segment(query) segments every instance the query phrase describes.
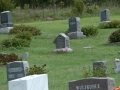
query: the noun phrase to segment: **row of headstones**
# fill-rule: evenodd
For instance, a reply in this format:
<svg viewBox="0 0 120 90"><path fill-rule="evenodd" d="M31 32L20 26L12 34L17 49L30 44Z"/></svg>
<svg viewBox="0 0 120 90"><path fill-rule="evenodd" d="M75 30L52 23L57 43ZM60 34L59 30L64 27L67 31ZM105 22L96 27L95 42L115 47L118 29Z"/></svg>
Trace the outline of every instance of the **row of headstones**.
<svg viewBox="0 0 120 90"><path fill-rule="evenodd" d="M79 80L74 80L69 82L69 90L114 90L115 86L115 79L110 77L88 77L90 78L86 78ZM101 67L103 70L105 74L107 74L107 70L106 61L96 61L98 62L94 62L93 65L93 72L95 73L99 72L98 68ZM115 60L114 65L115 74L116 73L120 73L120 60Z"/></svg>
<svg viewBox="0 0 120 90"><path fill-rule="evenodd" d="M48 78L47 74L36 75L26 76L28 72L29 65L27 61L17 61L9 63L5 66L7 66L7 78L9 86L9 90L32 90L30 89L31 87L31 83L33 87L31 88L34 90L38 90L36 89L43 87L41 88L46 88L44 89L40 89L43 90L48 90ZM106 77L99 78L95 77L91 77L93 78L88 78L80 80L72 81L69 82L69 90L90 90L88 89L97 90L113 90L114 87L115 89L115 82L114 78ZM105 74L107 74L107 66L106 61L95 61L97 62L93 62L93 71L94 73L99 72L98 70L100 66L103 69ZM120 73L120 60L116 59L118 60L115 60L114 65L115 73Z"/></svg>

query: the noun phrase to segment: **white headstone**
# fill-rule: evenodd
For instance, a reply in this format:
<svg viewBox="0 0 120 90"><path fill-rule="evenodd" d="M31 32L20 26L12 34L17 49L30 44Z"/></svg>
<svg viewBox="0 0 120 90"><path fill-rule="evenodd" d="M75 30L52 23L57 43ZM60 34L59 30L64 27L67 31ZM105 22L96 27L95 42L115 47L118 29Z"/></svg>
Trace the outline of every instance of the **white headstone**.
<svg viewBox="0 0 120 90"><path fill-rule="evenodd" d="M120 59L115 59L114 64L114 69L115 73L120 73Z"/></svg>
<svg viewBox="0 0 120 90"><path fill-rule="evenodd" d="M28 76L21 78L13 80L12 80L8 82L9 90L48 90L48 75L46 74L40 74L38 75L34 75Z"/></svg>

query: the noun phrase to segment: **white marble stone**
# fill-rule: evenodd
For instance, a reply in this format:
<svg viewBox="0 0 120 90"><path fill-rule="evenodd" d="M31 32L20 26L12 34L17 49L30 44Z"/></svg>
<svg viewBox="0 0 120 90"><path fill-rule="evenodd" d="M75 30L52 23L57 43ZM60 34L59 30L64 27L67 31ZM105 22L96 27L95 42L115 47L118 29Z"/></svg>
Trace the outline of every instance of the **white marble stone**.
<svg viewBox="0 0 120 90"><path fill-rule="evenodd" d="M59 49L55 49L53 52L57 53L66 52L72 52L74 51L70 48L63 48Z"/></svg>
<svg viewBox="0 0 120 90"><path fill-rule="evenodd" d="M114 69L115 73L120 73L120 60L119 59L115 59L114 64Z"/></svg>
<svg viewBox="0 0 120 90"><path fill-rule="evenodd" d="M12 80L8 82L9 90L48 90L48 75L46 74L40 74L38 75L34 75L28 76L21 78L13 80Z"/></svg>
<svg viewBox="0 0 120 90"><path fill-rule="evenodd" d="M0 28L0 33L5 33L6 34L10 32L10 30L14 27L7 27L3 28Z"/></svg>

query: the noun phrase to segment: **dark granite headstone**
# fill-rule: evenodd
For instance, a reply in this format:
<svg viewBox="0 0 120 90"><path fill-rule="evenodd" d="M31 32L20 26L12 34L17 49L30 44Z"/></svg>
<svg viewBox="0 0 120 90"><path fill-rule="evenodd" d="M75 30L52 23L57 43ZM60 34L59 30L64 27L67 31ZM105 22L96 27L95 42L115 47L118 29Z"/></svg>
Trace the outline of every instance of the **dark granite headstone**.
<svg viewBox="0 0 120 90"><path fill-rule="evenodd" d="M69 48L70 46L69 39L68 35L67 37L64 33L61 33L61 35L60 33L56 39L56 49L63 48L67 48L65 47Z"/></svg>
<svg viewBox="0 0 120 90"><path fill-rule="evenodd" d="M102 77L104 78L100 77L102 78L92 77L90 78L88 78L80 80L73 81L69 82L69 90L113 90L115 87L115 82L114 78L106 77Z"/></svg>
<svg viewBox="0 0 120 90"><path fill-rule="evenodd" d="M76 17L77 18L73 17L75 18L70 18L69 21L69 32L72 32L81 31L80 26L80 18Z"/></svg>
<svg viewBox="0 0 120 90"><path fill-rule="evenodd" d="M8 81L12 80L26 76L26 75L28 72L28 70L29 66L27 61L14 61L16 62L11 62L6 65L7 69L7 79Z"/></svg>
<svg viewBox="0 0 120 90"><path fill-rule="evenodd" d="M100 20L101 24L103 22L110 22L110 13L109 9L104 9L106 10L102 10L100 13Z"/></svg>
<svg viewBox="0 0 120 90"><path fill-rule="evenodd" d="M95 77L100 71L102 72L102 74L106 75L107 74L107 65L106 65L106 61L96 61L96 62L93 62L93 73ZM101 71L102 70L102 71Z"/></svg>
<svg viewBox="0 0 120 90"><path fill-rule="evenodd" d="M85 38L87 36L83 35L83 32L81 31L80 22L80 18L78 17L72 17L74 18L70 18L69 21L69 27L68 36L71 38Z"/></svg>
<svg viewBox="0 0 120 90"><path fill-rule="evenodd" d="M1 24L6 27L13 27L12 18L11 12L9 11L3 11L5 12L1 12Z"/></svg>

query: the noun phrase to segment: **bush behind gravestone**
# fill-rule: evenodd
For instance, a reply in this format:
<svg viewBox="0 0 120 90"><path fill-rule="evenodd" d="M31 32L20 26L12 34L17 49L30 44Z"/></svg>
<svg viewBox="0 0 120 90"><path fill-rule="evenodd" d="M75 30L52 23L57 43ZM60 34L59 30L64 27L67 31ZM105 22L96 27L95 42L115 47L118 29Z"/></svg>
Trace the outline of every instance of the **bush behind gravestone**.
<svg viewBox="0 0 120 90"><path fill-rule="evenodd" d="M25 31L33 33L31 34L35 36L36 35L41 35L41 33L40 29L39 29L35 27L23 25L17 25L19 26L14 26L14 28L10 30L10 34L15 34L20 33Z"/></svg>
<svg viewBox="0 0 120 90"><path fill-rule="evenodd" d="M10 62L17 61L21 61L23 60L19 58L18 55L14 54L15 53L12 53L8 54L0 54L0 65L5 65Z"/></svg>
<svg viewBox="0 0 120 90"><path fill-rule="evenodd" d="M46 64L42 65L42 67L38 67L35 65L29 69L28 70L27 76L28 75L41 74L47 73L46 69L45 68Z"/></svg>
<svg viewBox="0 0 120 90"><path fill-rule="evenodd" d="M88 25L83 27L82 26L81 31L87 36L96 36L98 33L98 27L96 27L92 25Z"/></svg>
<svg viewBox="0 0 120 90"><path fill-rule="evenodd" d="M120 26L120 20L111 20L113 21L109 22L99 24L99 28L101 29L112 28L119 28Z"/></svg>
<svg viewBox="0 0 120 90"><path fill-rule="evenodd" d="M111 34L109 37L109 42L111 43L120 42L120 29L116 31L115 31L112 33Z"/></svg>

